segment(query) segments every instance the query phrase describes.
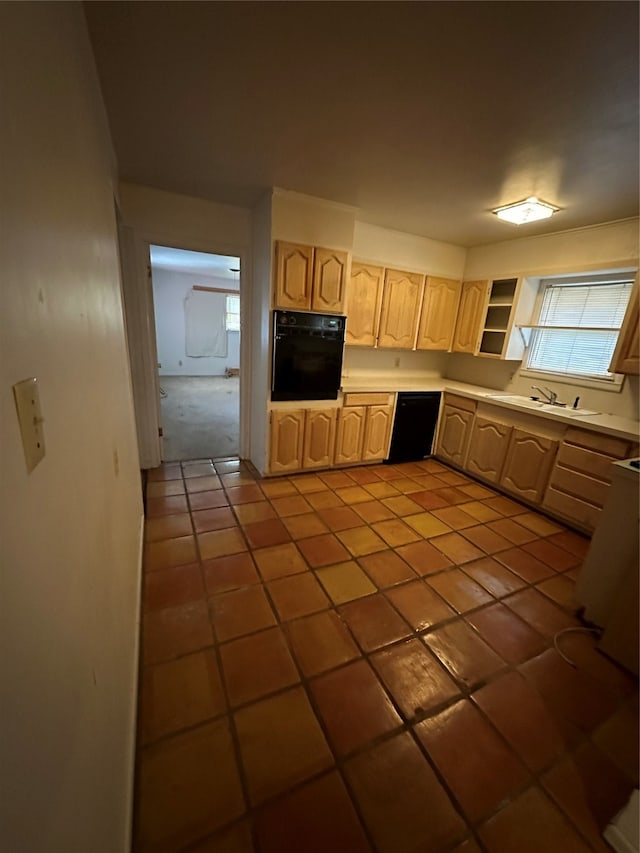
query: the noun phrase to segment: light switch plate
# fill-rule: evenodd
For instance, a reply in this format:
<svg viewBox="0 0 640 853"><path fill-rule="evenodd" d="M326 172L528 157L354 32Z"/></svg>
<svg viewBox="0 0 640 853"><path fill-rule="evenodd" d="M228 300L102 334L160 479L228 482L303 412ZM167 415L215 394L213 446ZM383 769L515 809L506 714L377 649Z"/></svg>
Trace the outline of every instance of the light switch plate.
<svg viewBox="0 0 640 853"><path fill-rule="evenodd" d="M37 382L35 377L16 383L13 388L28 473L32 471L45 455L45 446L42 426L43 420L41 412Z"/></svg>

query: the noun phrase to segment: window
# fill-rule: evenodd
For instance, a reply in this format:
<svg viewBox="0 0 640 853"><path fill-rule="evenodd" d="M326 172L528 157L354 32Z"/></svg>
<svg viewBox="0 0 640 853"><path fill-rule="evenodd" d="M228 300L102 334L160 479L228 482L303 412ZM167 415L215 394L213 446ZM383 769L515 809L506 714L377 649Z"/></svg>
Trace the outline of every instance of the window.
<svg viewBox="0 0 640 853"><path fill-rule="evenodd" d="M240 331L240 297L233 295L226 295L226 303L225 322L227 331Z"/></svg>
<svg viewBox="0 0 640 853"><path fill-rule="evenodd" d="M582 379L614 382L616 377L608 370L632 289L633 277L629 274L615 274L552 279L543 279L539 311L537 318L532 325L525 366L529 370Z"/></svg>

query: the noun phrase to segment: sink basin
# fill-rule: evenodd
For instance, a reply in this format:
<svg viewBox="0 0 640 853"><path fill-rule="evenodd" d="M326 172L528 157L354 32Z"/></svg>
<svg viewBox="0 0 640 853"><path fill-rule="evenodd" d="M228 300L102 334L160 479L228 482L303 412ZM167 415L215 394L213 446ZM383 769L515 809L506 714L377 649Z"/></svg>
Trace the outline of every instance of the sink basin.
<svg viewBox="0 0 640 853"><path fill-rule="evenodd" d="M599 412L583 408L575 408L557 406L545 404L540 407L542 411L570 417L575 417L595 415L602 414Z"/></svg>
<svg viewBox="0 0 640 853"><path fill-rule="evenodd" d="M532 408L542 408L546 405L541 401L533 400L527 397L515 395L505 395L493 394L488 396L488 398L494 400Z"/></svg>
<svg viewBox="0 0 640 853"><path fill-rule="evenodd" d="M573 408L555 405L550 404L540 400L533 400L528 397L516 395L500 394L487 395L488 399L507 403L528 408L536 409L543 412L561 416L574 417L587 416L600 414L600 412L583 408Z"/></svg>

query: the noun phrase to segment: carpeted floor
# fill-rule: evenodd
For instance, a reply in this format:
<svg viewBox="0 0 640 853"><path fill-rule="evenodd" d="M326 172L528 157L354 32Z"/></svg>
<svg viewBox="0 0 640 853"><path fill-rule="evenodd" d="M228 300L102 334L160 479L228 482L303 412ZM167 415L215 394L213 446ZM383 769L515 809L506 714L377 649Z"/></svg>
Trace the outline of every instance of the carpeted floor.
<svg viewBox="0 0 640 853"><path fill-rule="evenodd" d="M222 458L239 455L239 377L178 377L160 376L160 385L166 396L161 396L162 423L164 440L163 461L173 461L203 458Z"/></svg>

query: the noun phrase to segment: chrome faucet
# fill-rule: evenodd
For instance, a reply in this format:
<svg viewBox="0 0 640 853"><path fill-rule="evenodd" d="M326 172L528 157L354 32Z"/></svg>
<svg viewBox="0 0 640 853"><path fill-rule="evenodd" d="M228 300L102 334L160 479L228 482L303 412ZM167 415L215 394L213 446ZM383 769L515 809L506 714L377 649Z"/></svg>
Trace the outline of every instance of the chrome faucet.
<svg viewBox="0 0 640 853"><path fill-rule="evenodd" d="M533 386L532 384L531 388L540 392L540 393L547 402L552 405L556 404L557 400L557 394L553 391L547 388L543 389L538 386Z"/></svg>

